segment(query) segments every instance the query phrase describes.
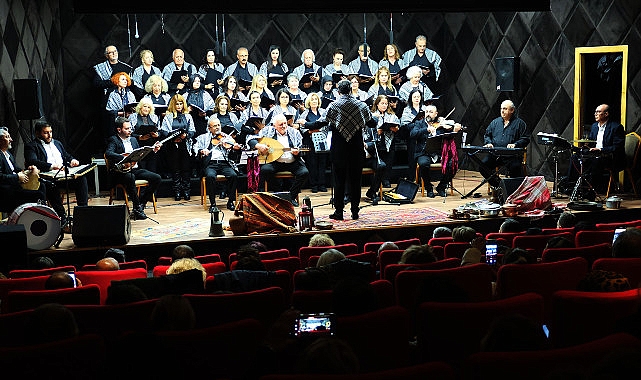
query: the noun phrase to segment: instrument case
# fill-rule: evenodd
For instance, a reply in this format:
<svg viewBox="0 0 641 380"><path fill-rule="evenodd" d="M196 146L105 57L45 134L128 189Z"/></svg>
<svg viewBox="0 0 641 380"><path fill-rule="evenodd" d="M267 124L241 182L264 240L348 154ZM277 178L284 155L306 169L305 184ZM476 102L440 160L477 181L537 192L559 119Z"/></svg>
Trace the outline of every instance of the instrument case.
<svg viewBox="0 0 641 380"><path fill-rule="evenodd" d="M413 182L411 182L405 179L400 179L398 186L390 191L383 192L382 199L388 203L399 204L405 204L412 203L418 191L419 185Z"/></svg>

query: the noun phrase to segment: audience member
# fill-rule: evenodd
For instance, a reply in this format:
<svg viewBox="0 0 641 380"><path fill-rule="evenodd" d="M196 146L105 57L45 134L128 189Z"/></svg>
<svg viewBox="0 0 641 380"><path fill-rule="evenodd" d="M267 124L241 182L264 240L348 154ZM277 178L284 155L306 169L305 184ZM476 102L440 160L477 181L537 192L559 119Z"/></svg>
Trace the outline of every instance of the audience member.
<svg viewBox="0 0 641 380"><path fill-rule="evenodd" d="M481 352L508 352L544 350L552 347L544 332L541 324L537 323L531 319L520 314L510 314L495 318L490 325L488 331L481 341Z"/></svg>
<svg viewBox="0 0 641 380"><path fill-rule="evenodd" d="M311 237L309 241L309 246L311 247L328 246L333 246L336 244L335 243L331 237L327 234L321 233L316 233Z"/></svg>
<svg viewBox="0 0 641 380"><path fill-rule="evenodd" d="M590 270L583 279L581 279L576 289L580 291L597 292L616 292L630 290L631 286L627 278L622 274L610 271L600 270Z"/></svg>
<svg viewBox="0 0 641 380"><path fill-rule="evenodd" d="M238 251L237 252L237 259L241 259L243 257L249 256L254 257L260 260L260 252L255 246L250 243L239 247Z"/></svg>
<svg viewBox="0 0 641 380"><path fill-rule="evenodd" d="M522 224L517 220L512 218L506 218L502 224L500 225L499 230L500 233L513 232L523 232L524 228Z"/></svg>
<svg viewBox="0 0 641 380"><path fill-rule="evenodd" d="M620 233L619 235L612 245L612 256L620 258L628 258L641 257L641 229L632 227Z"/></svg>
<svg viewBox="0 0 641 380"><path fill-rule="evenodd" d="M451 235L454 242L466 242L470 243L477 237L476 230L471 227L467 226L459 226L452 229Z"/></svg>
<svg viewBox="0 0 641 380"><path fill-rule="evenodd" d="M106 257L104 258L99 260L96 264L96 270L105 271L112 271L119 270L119 264L117 260L112 257Z"/></svg>
<svg viewBox="0 0 641 380"><path fill-rule="evenodd" d="M76 278L75 283L73 277L69 273L62 271L56 271L50 275L45 282L44 286L46 290L64 289L77 287L81 285L80 280Z"/></svg>
<svg viewBox="0 0 641 380"><path fill-rule="evenodd" d="M337 282L332 289L332 310L338 317L351 316L367 313L378 309L380 305L378 296L370 282L358 277L347 277Z"/></svg>
<svg viewBox="0 0 641 380"><path fill-rule="evenodd" d="M55 264L53 260L48 256L38 256L31 261L31 267L34 269L41 269L54 268Z"/></svg>
<svg viewBox="0 0 641 380"><path fill-rule="evenodd" d="M27 320L25 332L27 343L32 345L53 342L73 338L79 336L79 329L73 313L65 306L55 303L49 303L38 306L30 313Z"/></svg>
<svg viewBox="0 0 641 380"><path fill-rule="evenodd" d="M114 248L109 248L105 253L104 258L112 257L113 258L119 263L127 262L126 261L126 256L124 251L120 249Z"/></svg>
<svg viewBox="0 0 641 380"><path fill-rule="evenodd" d="M545 248L573 248L574 246L574 242L567 238L562 236L554 236L550 238L549 238L546 244Z"/></svg>
<svg viewBox="0 0 641 380"><path fill-rule="evenodd" d="M381 244L378 249L378 254L380 255L381 252L385 250L398 250L399 248L397 244L391 241L388 241Z"/></svg>
<svg viewBox="0 0 641 380"><path fill-rule="evenodd" d="M359 360L350 345L345 341L335 337L325 337L317 339L307 346L302 352L297 362L296 369L296 373L309 374L355 374L359 372L360 368Z"/></svg>
<svg viewBox="0 0 641 380"><path fill-rule="evenodd" d="M125 304L147 300L148 298L144 291L139 287L135 285L131 284L121 284L117 286L110 286L108 289L108 294L106 300L106 305L114 305Z"/></svg>
<svg viewBox="0 0 641 380"><path fill-rule="evenodd" d="M436 228L433 231L432 237L434 238L443 237L451 237L452 235L452 230L448 227L444 226L440 226Z"/></svg>
<svg viewBox="0 0 641 380"><path fill-rule="evenodd" d="M595 231L597 230L595 222L594 222L582 220L581 221L577 221L574 226L574 231L575 233L581 231Z"/></svg>
<svg viewBox="0 0 641 380"><path fill-rule="evenodd" d="M258 257L252 256L241 256L237 261L235 268L235 270L261 271L265 271L266 270L265 266L262 261Z"/></svg>
<svg viewBox="0 0 641 380"><path fill-rule="evenodd" d="M398 264L418 264L429 263L437 261L431 246L426 244L424 245L413 245L404 250L404 251Z"/></svg>
<svg viewBox="0 0 641 380"><path fill-rule="evenodd" d="M172 251L172 261L175 261L184 258L193 258L195 257L195 253L192 247L188 245L184 244L183 244L176 246Z"/></svg>
<svg viewBox="0 0 641 380"><path fill-rule="evenodd" d="M181 273L185 271L193 269L197 269L202 272L203 282L206 280L207 275L206 271L202 265L197 259L193 258L182 258L174 261L166 271L166 275Z"/></svg>
<svg viewBox="0 0 641 380"><path fill-rule="evenodd" d="M316 267L319 268L332 263L345 259L345 255L341 252L336 249L331 248L321 254L317 262Z"/></svg>
<svg viewBox="0 0 641 380"><path fill-rule="evenodd" d="M576 222L577 224L577 219L576 215L568 211L564 211L564 212L560 214L558 219L557 222L557 228L566 228L575 227Z"/></svg>
<svg viewBox="0 0 641 380"><path fill-rule="evenodd" d="M251 241L248 245L258 250L258 252L264 252L269 250L267 246L263 243L259 241Z"/></svg>
<svg viewBox="0 0 641 380"><path fill-rule="evenodd" d="M503 257L503 264L527 264L528 262L527 257L527 253L524 249L520 248L512 248L507 250Z"/></svg>
<svg viewBox="0 0 641 380"><path fill-rule="evenodd" d="M543 233L541 227L535 226L533 227L528 227L525 232L526 235L542 235Z"/></svg>
<svg viewBox="0 0 641 380"><path fill-rule="evenodd" d="M471 242L471 247L467 249L464 253L462 257L461 266L464 266L473 264L480 263L481 258L485 251L485 238L479 236L475 236Z"/></svg>
<svg viewBox="0 0 641 380"><path fill-rule="evenodd" d="M196 322L196 316L190 301L182 295L174 294L168 294L159 298L151 314L151 327L153 331L184 331L194 329Z"/></svg>

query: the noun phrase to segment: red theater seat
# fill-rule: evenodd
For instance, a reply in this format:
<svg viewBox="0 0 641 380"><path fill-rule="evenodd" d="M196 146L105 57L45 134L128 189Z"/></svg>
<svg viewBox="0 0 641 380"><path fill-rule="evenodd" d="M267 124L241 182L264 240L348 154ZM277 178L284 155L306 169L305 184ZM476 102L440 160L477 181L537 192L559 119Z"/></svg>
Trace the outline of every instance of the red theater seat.
<svg viewBox="0 0 641 380"><path fill-rule="evenodd" d="M637 288L641 287L641 258L622 258L606 257L597 259L593 262L592 267L593 270L603 270L610 271L622 274L626 276L631 286Z"/></svg>
<svg viewBox="0 0 641 380"><path fill-rule="evenodd" d="M573 234L568 232L564 232L555 234L533 235L529 235L515 236L512 241L512 248L532 249L536 257L540 258L549 240L555 237L562 237L567 239L571 242L573 242Z"/></svg>
<svg viewBox="0 0 641 380"><path fill-rule="evenodd" d="M63 266L58 266L53 268L35 269L17 269L11 270L8 274L8 278L10 279L25 278L29 277L46 276L58 271L71 272L75 272L76 268L72 265L65 265Z"/></svg>
<svg viewBox="0 0 641 380"><path fill-rule="evenodd" d="M602 243L591 246L568 248L548 248L544 250L541 256L541 262L552 262L565 260L576 257L582 257L586 259L590 267L594 261L600 258L612 257L610 243Z"/></svg>
<svg viewBox="0 0 641 380"><path fill-rule="evenodd" d="M391 264L386 266L385 269L383 279L387 280L393 283L395 280L398 273L404 270L413 269L425 270L429 269L434 270L440 269L455 268L460 267L461 260L457 258L449 258L430 263L416 264Z"/></svg>
<svg viewBox="0 0 641 380"><path fill-rule="evenodd" d="M10 291L7 296L6 307L7 312L14 312L24 310L33 309L45 303L58 303L64 305L76 304L81 305L100 305L100 287L95 284L88 284L80 287L74 288L50 290L18 290Z"/></svg>
<svg viewBox="0 0 641 380"><path fill-rule="evenodd" d="M13 290L45 290L44 285L46 281L49 277L49 274L44 276L28 277L24 278L8 279L0 279L0 308L2 308L2 312L5 312L3 307L6 302L8 293Z"/></svg>
<svg viewBox="0 0 641 380"><path fill-rule="evenodd" d="M455 373L453 368L447 364L442 362L432 362L428 363L423 363L410 366L375 372L369 372L354 374L275 374L261 376L258 380L387 380L391 379L400 380L421 380L428 379L451 380L455 379Z"/></svg>
<svg viewBox="0 0 641 380"><path fill-rule="evenodd" d="M127 269L142 268L147 269L147 265L145 260L132 260L134 261L123 262L119 263L119 269ZM85 271L87 271L98 270L96 264L86 264L82 266L80 270Z"/></svg>
<svg viewBox="0 0 641 380"><path fill-rule="evenodd" d="M314 256L320 256L322 253L331 248L336 249L346 255L359 253L358 245L355 243L348 243L344 244L336 245L332 246L316 247L303 246L299 248L298 252L298 256L301 260L301 263L305 264L309 262L309 257Z"/></svg>
<svg viewBox="0 0 641 380"><path fill-rule="evenodd" d="M611 244L613 240L614 230L603 230L593 231L584 230L578 231L575 235L575 247L582 247L591 246L599 244L606 243Z"/></svg>
<svg viewBox="0 0 641 380"><path fill-rule="evenodd" d="M108 289L112 281L115 281L147 277L147 270L143 268L136 268L132 269L123 269L112 271L80 271L76 272L76 277L80 280L83 285L96 284L100 286L101 300L101 304L104 305L108 294Z"/></svg>

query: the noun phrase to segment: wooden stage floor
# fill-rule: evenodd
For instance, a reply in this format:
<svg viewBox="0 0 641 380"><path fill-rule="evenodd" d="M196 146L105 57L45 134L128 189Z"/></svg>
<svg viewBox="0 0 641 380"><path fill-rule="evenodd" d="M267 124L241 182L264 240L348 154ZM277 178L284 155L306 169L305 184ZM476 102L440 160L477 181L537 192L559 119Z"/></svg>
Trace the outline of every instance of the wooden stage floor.
<svg viewBox="0 0 641 380"><path fill-rule="evenodd" d="M190 201L174 201L172 197L157 199L158 213L154 214L149 204L146 211L150 219L131 221L132 229L129 244L119 247L126 252L128 260L143 258L152 262L158 257L168 255L177 244L188 244L195 248L197 254L214 253L229 254L242 245L252 240L260 240L271 248L289 247L290 251L306 244L315 231L245 236L234 236L231 231L226 231L224 237L209 237L210 213L201 206L200 196L194 191ZM406 238L419 237L426 243L434 228L440 225L456 226L464 224L469 225L484 233L497 230L504 217L492 217L466 221L452 219L408 227L379 227L373 226L343 230L323 231L330 234L337 244L356 242L361 246L367 241L401 240ZM369 212L389 212L392 216L401 206L404 210L432 208L450 214L451 210L467 203L489 198L487 184L483 185L476 190L482 198L467 197L463 200L461 195L466 195L481 183L482 178L478 172L461 170L453 181L455 191L444 198L438 196L434 198L422 197L420 189L413 203L400 206L383 202L375 206L362 208L360 215L365 215ZM66 233L58 248L30 252L30 255L47 255L58 258L57 262L67 262L75 264L95 263L109 247L75 247L71 234ZM581 212L582 218L598 222L606 220L621 221L632 218L641 206L641 202L628 194L619 194L623 199L622 208L618 210L603 209L599 211ZM310 196L315 216L325 218L335 210L330 202L331 189L324 193L313 193L306 188L299 197ZM539 219L519 218L527 225L550 227L555 225L557 215L547 215ZM93 196L89 201L90 206L108 205L108 194L103 193L99 196ZM228 218L234 213L225 208L226 200L218 200L219 206L224 213L223 226L228 225ZM568 201L567 195L552 199L553 203L563 207ZM347 206L345 214L346 220L351 217ZM363 196L368 188L362 187ZM551 192L553 183L548 181ZM369 204L361 200L361 206ZM124 201L114 201L118 204Z"/></svg>

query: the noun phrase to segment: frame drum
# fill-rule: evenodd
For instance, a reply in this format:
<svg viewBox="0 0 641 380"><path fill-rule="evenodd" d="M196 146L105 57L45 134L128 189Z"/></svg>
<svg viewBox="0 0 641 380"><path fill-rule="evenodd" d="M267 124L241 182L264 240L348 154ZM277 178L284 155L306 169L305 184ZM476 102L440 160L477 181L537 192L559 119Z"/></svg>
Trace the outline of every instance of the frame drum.
<svg viewBox="0 0 641 380"><path fill-rule="evenodd" d="M36 203L26 203L16 208L7 220L7 224L11 224L15 225L20 224L24 225L27 237L27 248L35 250L47 249L55 243L59 236L61 231L61 219L52 208Z"/></svg>

